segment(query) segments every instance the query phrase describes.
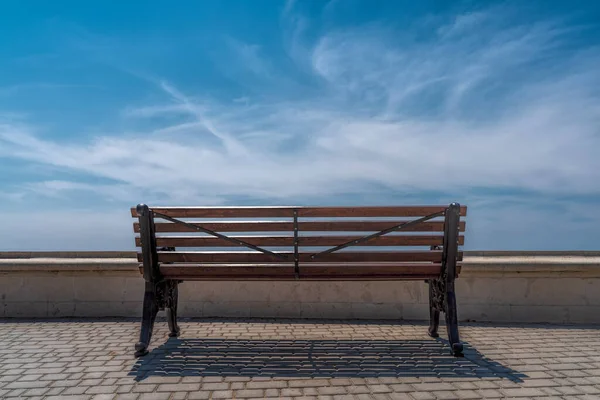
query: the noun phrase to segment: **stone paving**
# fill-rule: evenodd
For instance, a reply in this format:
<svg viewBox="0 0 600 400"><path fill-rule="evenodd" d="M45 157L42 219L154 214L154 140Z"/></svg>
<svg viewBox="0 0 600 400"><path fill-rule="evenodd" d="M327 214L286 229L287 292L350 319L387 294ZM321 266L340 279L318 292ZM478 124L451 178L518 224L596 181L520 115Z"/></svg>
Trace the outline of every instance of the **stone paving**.
<svg viewBox="0 0 600 400"><path fill-rule="evenodd" d="M466 345L465 358L454 359L443 341L428 338L424 323L370 321L242 320L185 320L181 322L182 337L168 339L165 321L157 321L150 354L140 359L133 359L133 346L137 338L140 322L128 320L62 320L40 321L0 320L0 398L124 400L277 398L282 399L490 399L499 398L600 399L600 327L532 325L518 326L461 324L461 336Z"/></svg>

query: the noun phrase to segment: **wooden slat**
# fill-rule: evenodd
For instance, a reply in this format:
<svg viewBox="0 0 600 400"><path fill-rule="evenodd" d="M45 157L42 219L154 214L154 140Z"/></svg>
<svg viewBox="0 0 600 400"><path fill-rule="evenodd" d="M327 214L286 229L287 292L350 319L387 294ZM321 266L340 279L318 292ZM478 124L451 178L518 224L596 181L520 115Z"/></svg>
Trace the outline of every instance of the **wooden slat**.
<svg viewBox="0 0 600 400"><path fill-rule="evenodd" d="M300 268L299 280L395 280L426 279L439 276L441 269L441 264L388 263L370 264L364 264L356 263L343 265L330 263L330 264L317 263ZM173 279L197 280L295 280L293 265L255 265L251 266L229 265L174 265L161 265L160 270L162 275L166 278Z"/></svg>
<svg viewBox="0 0 600 400"><path fill-rule="evenodd" d="M299 217L421 217L436 213L445 210L448 206L371 206L369 207L312 207L300 208L298 212ZM461 215L466 216L466 206L461 206Z"/></svg>
<svg viewBox="0 0 600 400"><path fill-rule="evenodd" d="M352 231L375 232L381 231L393 226L408 222L410 220L382 221L313 221L299 222L299 232L322 231L332 232L337 231ZM277 221L210 221L193 224L217 232L281 232L293 230L293 222ZM402 229L401 232L442 232L444 228L444 221L429 221ZM155 229L157 233L172 232L196 232L198 231L181 224L156 222ZM134 222L134 232L139 234L139 222ZM465 231L465 221L460 221L460 231Z"/></svg>
<svg viewBox="0 0 600 400"><path fill-rule="evenodd" d="M151 207L151 210L167 215L174 218L249 218L272 217L293 217L293 207L251 207L242 206L238 207ZM133 217L137 217L136 209L132 207L131 212Z"/></svg>
<svg viewBox="0 0 600 400"><path fill-rule="evenodd" d="M389 235L387 236L381 236L362 243L361 246L430 246L443 244L443 235ZM159 247L232 247L236 245L226 240L220 238L207 236L201 237L173 237L156 237L156 245ZM312 247L326 246L329 247L338 245L361 238L363 236L305 236L299 238L299 246ZM272 247L288 246L293 246L294 236L230 236L257 246ZM464 245L464 236L459 236L459 245ZM141 241L139 237L135 239L137 247L141 246Z"/></svg>
<svg viewBox="0 0 600 400"><path fill-rule="evenodd" d="M327 276L299 277L299 281L320 281L324 282L331 281L403 281L424 281L433 277L429 275L400 276L396 275L376 275L371 274L367 275L352 275L335 277ZM229 276L193 277L181 276L177 275L173 275L168 278L189 281L274 281L297 281L296 276L275 276L247 275Z"/></svg>
<svg viewBox="0 0 600 400"><path fill-rule="evenodd" d="M355 265L330 266L326 265L316 265L318 266L307 265L300 268L300 274L304 277L325 277L330 278L348 276L367 276L380 275L405 277L410 276L428 276L432 277L439 276L441 269L441 264L438 263L432 264L410 264L388 265L373 265L369 266Z"/></svg>
<svg viewBox="0 0 600 400"><path fill-rule="evenodd" d="M193 266L161 265L160 270L164 277L171 277L175 275L179 277L193 277L222 278L226 279L237 278L246 278L250 277L259 278L283 278L294 279L295 273L293 265L287 266L230 266L215 266L199 265Z"/></svg>
<svg viewBox="0 0 600 400"><path fill-rule="evenodd" d="M267 270L263 269L255 272L248 273L247 270L237 270L244 271L243 275L233 276L228 272L218 273L218 271L211 269L209 274L198 276L195 272L197 267L207 267L236 268L241 266L238 264L217 264L213 265L207 264L200 265L186 264L163 264L160 268L161 272L166 278L202 281L205 280L276 280L293 280L296 278L288 272L294 269L292 264L286 264L273 263L269 264L254 264L250 267L268 267L275 268L272 273L266 275ZM433 270L427 273L407 275L400 277L397 275L382 275L374 276L372 273L367 276L360 275L350 276L342 274L335 276L330 276L314 273L307 271L303 268L303 274L301 274L300 279L305 280L325 280L329 281L360 280L419 280L431 278ZM380 266L395 265L392 263L363 263L340 264L332 263L315 263L310 266L321 267L329 266L335 268L340 268L345 266L354 267L359 266L369 268ZM457 277L461 270L461 266L459 263L456 267ZM140 273L143 273L143 268L140 266Z"/></svg>
<svg viewBox="0 0 600 400"><path fill-rule="evenodd" d="M447 206L376 206L354 207L296 207L290 206L288 207L150 207L155 211L176 218L250 218L273 217L293 217L293 209L298 209L298 217L421 217L445 210ZM461 215L466 217L467 207L461 206ZM136 208L131 208L131 217L137 217Z"/></svg>
<svg viewBox="0 0 600 400"><path fill-rule="evenodd" d="M345 252L333 253L321 256L314 260L310 258L311 252L300 253L300 259L301 263L321 262L380 262L384 261L393 262L441 262L442 255L441 251L407 251L385 252L381 251L373 252ZM208 251L206 252L159 252L158 256L159 262L168 263L251 263L282 262L280 258L266 254L254 252L216 252ZM287 259L292 260L291 252L280 252L290 258ZM459 260L462 260L462 252L459 252ZM138 253L138 259L141 263L141 253Z"/></svg>

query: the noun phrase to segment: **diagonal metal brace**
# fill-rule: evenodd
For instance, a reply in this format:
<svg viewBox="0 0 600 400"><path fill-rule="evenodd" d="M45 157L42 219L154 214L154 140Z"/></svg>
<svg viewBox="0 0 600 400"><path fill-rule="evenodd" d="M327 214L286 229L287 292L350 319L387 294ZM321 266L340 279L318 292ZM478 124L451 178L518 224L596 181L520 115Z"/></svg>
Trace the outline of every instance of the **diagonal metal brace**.
<svg viewBox="0 0 600 400"><path fill-rule="evenodd" d="M312 254L309 258L314 259L319 256L332 253L347 247L359 244L394 231L400 230L407 227L415 225L440 216L445 215L446 210L444 210L415 220L396 225L376 233L354 240L345 243L331 248L318 253Z"/></svg>
<svg viewBox="0 0 600 400"><path fill-rule="evenodd" d="M284 260L288 260L288 256L283 254L279 254L262 248L246 242L242 240L226 236L214 231L204 228L200 226L176 219L164 214L154 211L154 215L174 223L181 224L186 226L192 229L203 232L238 245L244 246L252 249Z"/></svg>

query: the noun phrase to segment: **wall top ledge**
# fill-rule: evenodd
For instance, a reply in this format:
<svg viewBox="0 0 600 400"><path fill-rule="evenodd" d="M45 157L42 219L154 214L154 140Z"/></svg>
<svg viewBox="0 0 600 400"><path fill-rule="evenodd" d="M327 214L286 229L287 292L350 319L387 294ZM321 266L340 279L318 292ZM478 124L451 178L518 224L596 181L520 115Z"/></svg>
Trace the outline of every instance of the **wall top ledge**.
<svg viewBox="0 0 600 400"><path fill-rule="evenodd" d="M577 274L592 277L600 277L600 252L541 252L505 251L503 252L465 252L464 261L461 276L465 277L480 275L549 275L556 276ZM135 257L135 252L0 252L0 273L37 272L109 272L126 271L138 273L139 265Z"/></svg>

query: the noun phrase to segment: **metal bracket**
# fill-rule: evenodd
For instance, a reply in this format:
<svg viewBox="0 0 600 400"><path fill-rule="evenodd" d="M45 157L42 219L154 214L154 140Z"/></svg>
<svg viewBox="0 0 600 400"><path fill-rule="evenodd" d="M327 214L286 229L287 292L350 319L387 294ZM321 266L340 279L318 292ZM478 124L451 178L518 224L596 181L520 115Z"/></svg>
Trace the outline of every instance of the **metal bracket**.
<svg viewBox="0 0 600 400"><path fill-rule="evenodd" d="M376 233L354 240L345 243L331 248L323 251L319 253L312 254L309 258L314 259L319 256L332 253L347 247L359 244L394 231L400 230L407 227L415 225L440 216L445 215L446 210L444 210L415 220L396 225Z"/></svg>
<svg viewBox="0 0 600 400"><path fill-rule="evenodd" d="M174 223L182 224L192 229L203 232L238 245L244 246L249 248L284 260L288 260L288 256L283 254L279 254L262 248L246 242L242 240L228 237L217 232L204 228L200 226L176 219L164 214L155 211L154 215Z"/></svg>

